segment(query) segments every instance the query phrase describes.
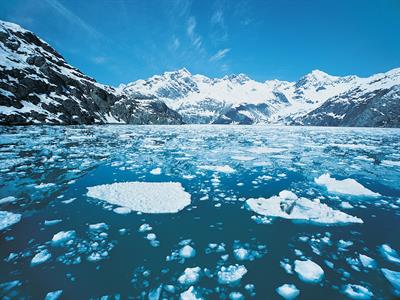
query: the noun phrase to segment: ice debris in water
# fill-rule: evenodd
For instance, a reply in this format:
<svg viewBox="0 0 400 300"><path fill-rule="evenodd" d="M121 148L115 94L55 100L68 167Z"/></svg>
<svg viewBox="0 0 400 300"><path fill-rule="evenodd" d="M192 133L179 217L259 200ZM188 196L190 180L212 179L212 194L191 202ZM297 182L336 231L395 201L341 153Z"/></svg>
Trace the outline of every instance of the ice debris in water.
<svg viewBox="0 0 400 300"><path fill-rule="evenodd" d="M365 300L371 299L373 297L373 293L367 288L363 286L355 284L348 284L344 287L343 292L344 294L350 298L354 299Z"/></svg>
<svg viewBox="0 0 400 300"><path fill-rule="evenodd" d="M242 278L247 272L247 270L245 266L236 264L237 265L231 265L227 267L223 266L221 268L217 275L218 275L218 279L219 283L224 284L233 284L239 282Z"/></svg>
<svg viewBox="0 0 400 300"><path fill-rule="evenodd" d="M201 268L199 267L195 267L191 268L187 268L185 269L183 274L178 278L178 282L181 284L187 285L191 285L195 283L199 280L200 276Z"/></svg>
<svg viewBox="0 0 400 300"><path fill-rule="evenodd" d="M138 231L141 232L151 231L152 229L152 227L148 224L145 223L140 226Z"/></svg>
<svg viewBox="0 0 400 300"><path fill-rule="evenodd" d="M248 199L246 202L251 210L261 215L272 217L279 217L288 219L304 221L319 224L335 224L358 223L364 223L361 219L347 214L338 210L333 209L326 205L317 201L312 201L303 197L299 197L290 191L284 190L280 192L278 196L273 196L269 198Z"/></svg>
<svg viewBox="0 0 400 300"><path fill-rule="evenodd" d="M31 261L31 266L35 266L39 264L43 263L49 260L51 257L52 256L50 252L46 249L45 249L41 251L34 256Z"/></svg>
<svg viewBox="0 0 400 300"><path fill-rule="evenodd" d="M191 200L190 194L185 191L180 183L174 182L123 182L119 183L107 184L90 187L89 186L87 196L100 199L115 205L126 207L135 211L146 213L175 213L181 210L190 204Z"/></svg>
<svg viewBox="0 0 400 300"><path fill-rule="evenodd" d="M386 244L382 244L379 249L381 253L387 260L397 264L400 264L400 259L399 255L396 250L395 250L388 245Z"/></svg>
<svg viewBox="0 0 400 300"><path fill-rule="evenodd" d="M55 246L59 246L64 244L72 240L76 237L76 233L75 230L72 230L68 231L61 231L55 234L52 239L52 245Z"/></svg>
<svg viewBox="0 0 400 300"><path fill-rule="evenodd" d="M359 257L361 264L366 268L374 268L376 265L376 263L374 259L366 255L360 254Z"/></svg>
<svg viewBox="0 0 400 300"><path fill-rule="evenodd" d="M55 300L60 298L63 292L62 290L55 290L57 291L48 292L45 297L44 300Z"/></svg>
<svg viewBox="0 0 400 300"><path fill-rule="evenodd" d="M197 295L195 291L193 286L190 286L188 289L180 294L180 299L183 300L202 300L202 298Z"/></svg>
<svg viewBox="0 0 400 300"><path fill-rule="evenodd" d="M94 224L90 224L89 227L92 230L99 231L104 230L108 230L109 227L108 226L106 223L98 223Z"/></svg>
<svg viewBox="0 0 400 300"><path fill-rule="evenodd" d="M17 214L5 211L0 211L0 230L2 230L17 223L21 220L21 214Z"/></svg>
<svg viewBox="0 0 400 300"><path fill-rule="evenodd" d="M381 270L386 279L391 283L394 288L397 295L400 296L400 272L393 271L385 268L382 268Z"/></svg>
<svg viewBox="0 0 400 300"><path fill-rule="evenodd" d="M45 220L44 223L45 226L52 226L57 224L63 221L60 219L56 219L54 220Z"/></svg>
<svg viewBox="0 0 400 300"><path fill-rule="evenodd" d="M196 254L196 250L192 247L189 245L185 245L180 249L179 254L182 258L190 258L195 256Z"/></svg>
<svg viewBox="0 0 400 300"><path fill-rule="evenodd" d="M221 166L205 165L201 165L203 166L198 166L199 169L202 169L216 172L227 173L234 173L235 171L234 169L227 165Z"/></svg>
<svg viewBox="0 0 400 300"><path fill-rule="evenodd" d="M242 293L238 292L231 292L229 295L229 299L232 300L241 300L245 299Z"/></svg>
<svg viewBox="0 0 400 300"><path fill-rule="evenodd" d="M366 188L355 180L349 178L342 180L338 180L332 177L327 172L319 177L314 179L315 183L319 185L325 186L329 192L352 195L357 196L380 196L380 194L372 191Z"/></svg>
<svg viewBox="0 0 400 300"><path fill-rule="evenodd" d="M150 172L150 174L155 175L160 175L162 172L161 168L154 168L156 169L152 169Z"/></svg>
<svg viewBox="0 0 400 300"><path fill-rule="evenodd" d="M0 200L0 204L4 204L6 203L13 202L18 199L16 199L16 198L12 196L7 196L9 197L5 197L1 199Z"/></svg>
<svg viewBox="0 0 400 300"><path fill-rule="evenodd" d="M293 284L283 284L283 285L277 288L276 291L279 295L283 297L284 299L289 300L295 299L300 294L300 290Z"/></svg>
<svg viewBox="0 0 400 300"><path fill-rule="evenodd" d="M310 260L304 260L306 261L299 260L295 260L294 265L294 269L295 271L298 275L299 279L305 282L312 283L316 283L321 282L324 276L324 272L322 268L317 264L314 262Z"/></svg>

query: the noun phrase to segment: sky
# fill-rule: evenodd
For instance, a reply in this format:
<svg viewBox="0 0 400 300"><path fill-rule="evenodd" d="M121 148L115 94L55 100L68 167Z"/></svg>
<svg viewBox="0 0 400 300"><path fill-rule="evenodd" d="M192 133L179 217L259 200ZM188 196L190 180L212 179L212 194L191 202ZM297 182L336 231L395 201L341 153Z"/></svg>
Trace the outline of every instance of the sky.
<svg viewBox="0 0 400 300"><path fill-rule="evenodd" d="M332 75L351 75L367 76L400 66L400 0L320 0L316 1L294 0L84 0L0 0L0 19L16 23L35 33L56 49L69 63L100 82L114 86L185 67L193 74L203 74L210 77L219 77L229 74L243 73L256 80L280 79L293 81L317 68Z"/></svg>

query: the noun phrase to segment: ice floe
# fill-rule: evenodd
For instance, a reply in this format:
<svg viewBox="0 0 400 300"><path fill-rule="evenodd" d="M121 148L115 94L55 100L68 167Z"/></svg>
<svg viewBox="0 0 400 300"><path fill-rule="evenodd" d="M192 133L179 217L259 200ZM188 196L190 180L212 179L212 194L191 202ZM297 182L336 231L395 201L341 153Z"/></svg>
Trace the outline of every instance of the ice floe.
<svg viewBox="0 0 400 300"><path fill-rule="evenodd" d="M234 284L240 281L245 274L247 273L247 268L246 270L245 266L236 264L237 265L231 265L227 267L223 266L221 268L218 272L217 274L219 283L224 284Z"/></svg>
<svg viewBox="0 0 400 300"><path fill-rule="evenodd" d="M352 195L355 196L380 196L380 194L372 191L366 188L355 180L350 178L342 180L338 180L332 177L327 172L319 177L314 179L315 183L319 185L325 186L329 192Z"/></svg>
<svg viewBox="0 0 400 300"><path fill-rule="evenodd" d="M88 187L88 191L87 195L90 197L100 199L112 204L126 207L132 210L147 213L175 213L181 210L190 204L191 200L190 194L185 191L180 183L174 182L120 182L122 183L117 183Z"/></svg>
<svg viewBox="0 0 400 300"><path fill-rule="evenodd" d="M162 171L161 168L154 168L156 169L152 169L150 172L150 174L155 175L161 175Z"/></svg>
<svg viewBox="0 0 400 300"><path fill-rule="evenodd" d="M59 246L64 244L72 240L76 237L76 233L75 230L72 230L68 231L61 231L55 234L52 239L52 245L55 246Z"/></svg>
<svg viewBox="0 0 400 300"><path fill-rule="evenodd" d="M0 230L2 230L13 225L17 223L21 220L21 214L17 214L5 211L0 211Z"/></svg>
<svg viewBox="0 0 400 300"><path fill-rule="evenodd" d="M208 165L202 165L197 167L200 169L202 169L216 172L227 173L234 173L235 171L234 169L227 165L220 166Z"/></svg>
<svg viewBox="0 0 400 300"><path fill-rule="evenodd" d="M15 197L11 196L6 196L8 197L5 197L1 199L0 200L0 204L3 204L13 202L17 200Z"/></svg>
<svg viewBox="0 0 400 300"><path fill-rule="evenodd" d="M46 249L45 249L41 251L34 256L31 261L31 266L35 266L39 264L43 263L49 260L51 257L52 256L50 252Z"/></svg>
<svg viewBox="0 0 400 300"><path fill-rule="evenodd" d="M293 284L283 284L283 285L277 288L276 291L279 295L283 297L284 299L289 300L295 299L300 294L300 290Z"/></svg>
<svg viewBox="0 0 400 300"><path fill-rule="evenodd" d="M310 260L295 260L294 265L294 269L297 274L298 274L299 279L305 282L312 283L316 283L321 282L324 276L324 272L322 268L317 264L314 262Z"/></svg>
<svg viewBox="0 0 400 300"><path fill-rule="evenodd" d="M245 299L243 294L239 292L231 292L229 295L229 299L232 300L241 300Z"/></svg>
<svg viewBox="0 0 400 300"><path fill-rule="evenodd" d="M196 251L193 247L189 245L185 245L180 249L179 254L182 258L190 258L195 256L196 255Z"/></svg>
<svg viewBox="0 0 400 300"><path fill-rule="evenodd" d="M367 300L372 298L373 297L373 293L367 288L363 286L355 284L347 284L343 289L343 293L350 298L360 300Z"/></svg>
<svg viewBox="0 0 400 300"><path fill-rule="evenodd" d="M202 298L197 295L195 291L193 286L191 286L185 291L180 294L180 299L183 300L202 300Z"/></svg>
<svg viewBox="0 0 400 300"><path fill-rule="evenodd" d="M199 280L201 271L201 268L199 267L195 267L191 268L187 268L185 269L183 274L178 278L178 282L181 284L187 285L191 285L195 283Z"/></svg>
<svg viewBox="0 0 400 300"><path fill-rule="evenodd" d="M391 283L395 290L397 295L400 296L400 272L393 271L385 268L382 268L381 270L386 279Z"/></svg>
<svg viewBox="0 0 400 300"><path fill-rule="evenodd" d="M379 249L383 257L384 257L389 261L398 264L400 264L400 257L397 251L393 249L393 248L386 244L382 244Z"/></svg>
<svg viewBox="0 0 400 300"><path fill-rule="evenodd" d="M63 292L62 290L55 290L57 291L48 292L45 297L44 300L55 300L60 298Z"/></svg>
<svg viewBox="0 0 400 300"><path fill-rule="evenodd" d="M376 261L372 258L366 255L360 254L359 257L359 259L362 265L366 268L372 268L376 267Z"/></svg>
<svg viewBox="0 0 400 300"><path fill-rule="evenodd" d="M269 198L248 199L246 202L250 209L258 214L270 217L278 217L287 219L303 221L320 224L335 224L358 223L364 223L361 219L347 214L338 210L333 209L328 206L317 201L312 201L306 198L298 197L292 192L285 190L280 192L278 196L273 196Z"/></svg>

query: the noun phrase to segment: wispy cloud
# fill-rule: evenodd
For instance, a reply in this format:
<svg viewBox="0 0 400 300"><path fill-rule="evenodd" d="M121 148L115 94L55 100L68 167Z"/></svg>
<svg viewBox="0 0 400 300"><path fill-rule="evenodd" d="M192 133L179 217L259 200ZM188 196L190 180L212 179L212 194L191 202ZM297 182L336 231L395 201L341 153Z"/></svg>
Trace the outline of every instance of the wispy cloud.
<svg viewBox="0 0 400 300"><path fill-rule="evenodd" d="M187 27L187 32L188 36L190 39L192 44L196 49L201 50L202 48L202 37L198 34L195 31L197 24L195 17L191 16L190 16L188 20Z"/></svg>
<svg viewBox="0 0 400 300"><path fill-rule="evenodd" d="M90 35L96 38L101 38L102 34L100 33L91 26L88 24L77 15L67 8L57 0L46 0L44 1L48 4L56 11L66 19L70 22L80 27Z"/></svg>
<svg viewBox="0 0 400 300"><path fill-rule="evenodd" d="M221 49L216 53L212 56L211 56L209 60L212 61L218 61L225 57L230 51L232 49L228 48L224 48L226 49Z"/></svg>
<svg viewBox="0 0 400 300"><path fill-rule="evenodd" d="M106 57L102 56L95 56L91 58L92 62L94 62L96 64L102 64L106 62L107 61Z"/></svg>
<svg viewBox="0 0 400 300"><path fill-rule="evenodd" d="M171 51L175 51L179 48L181 43L180 42L179 38L178 38L175 36L174 36L171 41L168 47Z"/></svg>

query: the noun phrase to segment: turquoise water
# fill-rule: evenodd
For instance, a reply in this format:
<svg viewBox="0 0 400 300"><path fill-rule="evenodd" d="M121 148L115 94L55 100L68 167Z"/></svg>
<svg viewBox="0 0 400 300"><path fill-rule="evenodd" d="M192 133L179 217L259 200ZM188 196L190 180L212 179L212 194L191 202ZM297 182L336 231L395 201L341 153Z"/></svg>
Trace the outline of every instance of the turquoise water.
<svg viewBox="0 0 400 300"><path fill-rule="evenodd" d="M16 199L0 204L0 210L22 214L21 221L0 232L0 295L5 298L43 298L48 292L62 290L61 299L117 298L148 299L160 292L159 299L176 299L192 285L199 299L228 299L232 292L239 292L245 299L282 299L275 289L286 283L293 284L301 291L298 299L345 299L344 288L346 284L357 284L368 288L377 299L393 299L397 292L382 274L381 267L400 272L400 265L384 257L379 248L385 243L400 252L400 129L373 129L240 126L92 126L58 127L0 127L0 199L13 195ZM118 214L113 211L115 207L101 200L86 197L87 187L126 181L155 182L179 182L191 196L191 204L177 214ZM361 218L365 223L339 226L321 226L282 219L269 220L263 224L245 204L246 199L273 196L286 189L309 199L317 198L331 207ZM336 179L353 178L367 188L382 195L378 197L351 196L329 192L325 187L317 185L313 180L326 172ZM321 282L314 284L301 281L295 272L289 274L282 264L307 259L314 261L325 271ZM219 283L216 275L221 266L244 265L248 272L235 284L227 285ZM199 281L185 285L178 280L187 267L201 267ZM51 241L56 232L74 230L76 235L68 245L54 246ZM183 244L190 244L196 251L195 257L184 259L170 255L182 248ZM33 256L44 248L51 254L51 259L34 266L30 265ZM251 260L239 260L234 254L234 248L246 248L254 254ZM363 267L359 259L360 253L376 260L372 268ZM228 173L201 168L208 165L230 167L234 172ZM89 224L106 223L108 227L100 232L90 229ZM220 253L210 250L209 243L224 244ZM99 261L89 261L94 249L103 255ZM149 224L153 229L148 232L138 232L141 224ZM150 232L156 235L156 242L149 241L145 236ZM160 167L161 175L154 175L149 171ZM46 220L62 220L53 225L45 225ZM352 208L342 208L342 202L348 202Z"/></svg>

